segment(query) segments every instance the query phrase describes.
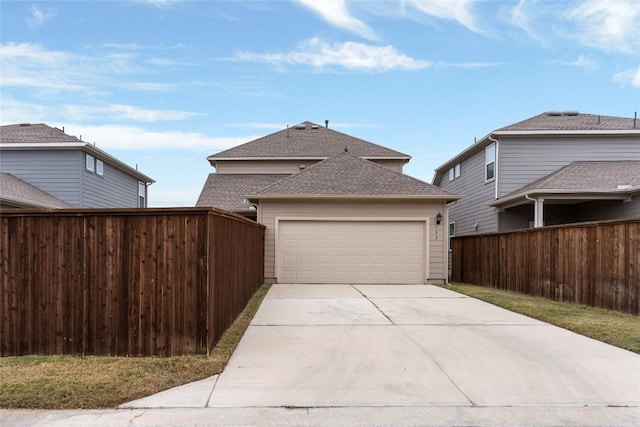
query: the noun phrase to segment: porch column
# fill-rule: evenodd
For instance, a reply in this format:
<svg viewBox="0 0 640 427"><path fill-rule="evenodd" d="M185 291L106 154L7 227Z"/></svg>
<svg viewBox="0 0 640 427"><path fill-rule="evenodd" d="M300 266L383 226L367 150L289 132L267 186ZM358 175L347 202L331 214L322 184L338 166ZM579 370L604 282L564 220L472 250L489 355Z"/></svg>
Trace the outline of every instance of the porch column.
<svg viewBox="0 0 640 427"><path fill-rule="evenodd" d="M544 199L540 198L536 198L534 204L534 228L544 227Z"/></svg>

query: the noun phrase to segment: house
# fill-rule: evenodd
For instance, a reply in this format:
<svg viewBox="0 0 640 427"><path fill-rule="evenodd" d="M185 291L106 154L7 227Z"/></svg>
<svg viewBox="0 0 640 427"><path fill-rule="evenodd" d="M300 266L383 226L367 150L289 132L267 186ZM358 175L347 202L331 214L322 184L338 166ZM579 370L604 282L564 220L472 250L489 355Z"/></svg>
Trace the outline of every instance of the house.
<svg viewBox="0 0 640 427"><path fill-rule="evenodd" d="M462 199L449 207L449 236L504 231L595 220L618 219L640 216L640 123L634 118L611 117L567 111L563 112L546 112L523 121L495 130L436 169L433 184L447 191L462 195Z"/></svg>
<svg viewBox="0 0 640 427"><path fill-rule="evenodd" d="M410 156L333 130L310 122L304 122L297 125L208 157L216 172L209 175L198 201L197 206L214 206L252 217L266 226L265 241L265 277L268 282L288 283L422 283L446 280L447 267L446 227L447 205L459 197L428 183L416 179L402 173L403 165L410 161Z"/></svg>
<svg viewBox="0 0 640 427"><path fill-rule="evenodd" d="M50 208L63 208L72 207L79 208L146 207L148 199L148 187L154 180L122 162L94 145L74 136L67 135L64 131L44 124L22 124L0 126L0 172L2 172L0 191L0 202L3 208L45 207Z"/></svg>

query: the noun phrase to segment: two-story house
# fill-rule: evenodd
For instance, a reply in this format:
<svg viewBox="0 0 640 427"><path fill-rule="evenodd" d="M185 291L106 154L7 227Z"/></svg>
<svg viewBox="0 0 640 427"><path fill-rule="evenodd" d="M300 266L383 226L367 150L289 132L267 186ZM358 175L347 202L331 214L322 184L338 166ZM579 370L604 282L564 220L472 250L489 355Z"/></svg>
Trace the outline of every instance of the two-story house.
<svg viewBox="0 0 640 427"><path fill-rule="evenodd" d="M458 197L428 183L416 179L402 173L403 165L410 161L410 156L345 134L311 122L305 122L208 157L216 172L209 175L197 202L197 206L214 206L252 217L266 226L265 243L265 279L271 282L286 283L422 283L445 280L447 272L446 228L443 219L446 215L447 204Z"/></svg>
<svg viewBox="0 0 640 427"><path fill-rule="evenodd" d="M447 191L462 195L462 199L450 205L448 223L450 236L504 231L595 220L618 219L640 216L640 122L633 118L612 117L567 111L563 112L547 112L493 131L436 169L433 184Z"/></svg>
<svg viewBox="0 0 640 427"><path fill-rule="evenodd" d="M102 208L147 207L148 197L148 186L154 182L151 178L122 162L94 145L74 136L67 135L64 131L44 124L34 124L24 123L20 124L0 126L0 203L2 208L33 207L60 208Z"/></svg>

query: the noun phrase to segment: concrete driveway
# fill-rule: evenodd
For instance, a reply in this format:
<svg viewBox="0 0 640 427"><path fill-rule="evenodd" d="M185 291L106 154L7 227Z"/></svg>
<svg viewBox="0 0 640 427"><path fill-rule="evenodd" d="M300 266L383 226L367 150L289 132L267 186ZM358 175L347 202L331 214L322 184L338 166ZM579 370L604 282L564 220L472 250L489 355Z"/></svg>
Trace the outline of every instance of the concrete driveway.
<svg viewBox="0 0 640 427"><path fill-rule="evenodd" d="M202 425L412 425L640 425L640 356L436 286L419 285L273 285L223 373L219 376L126 404L123 408L157 408L102 411L93 424L119 417L135 426L195 424ZM49 417L47 421L54 424L58 418ZM63 419L69 425L72 414Z"/></svg>

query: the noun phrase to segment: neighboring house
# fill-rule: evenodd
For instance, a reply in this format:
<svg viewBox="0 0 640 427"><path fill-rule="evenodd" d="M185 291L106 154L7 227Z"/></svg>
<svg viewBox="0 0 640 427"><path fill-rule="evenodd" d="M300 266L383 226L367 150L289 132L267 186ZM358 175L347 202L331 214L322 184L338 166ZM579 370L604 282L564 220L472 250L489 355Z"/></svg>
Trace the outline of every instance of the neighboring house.
<svg viewBox="0 0 640 427"><path fill-rule="evenodd" d="M462 199L449 207L449 234L453 236L495 232L586 221L640 217L640 123L635 119L568 112L548 112L494 131L436 169L433 183L447 191L462 195Z"/></svg>
<svg viewBox="0 0 640 427"><path fill-rule="evenodd" d="M445 281L447 272L447 252L444 219L448 203L460 198L437 187L403 174L402 167L411 159L408 155L308 122L297 125L208 157L217 172L209 175L198 201L197 206L215 206L251 217L266 225L265 246L265 277L268 282L289 283L425 283L429 281Z"/></svg>
<svg viewBox="0 0 640 427"><path fill-rule="evenodd" d="M3 177L0 192L3 207L44 207L61 208L66 207L85 208L146 207L148 199L148 186L155 181L91 144L76 137L65 134L62 130L42 124L20 124L0 126L0 172L9 175Z"/></svg>

